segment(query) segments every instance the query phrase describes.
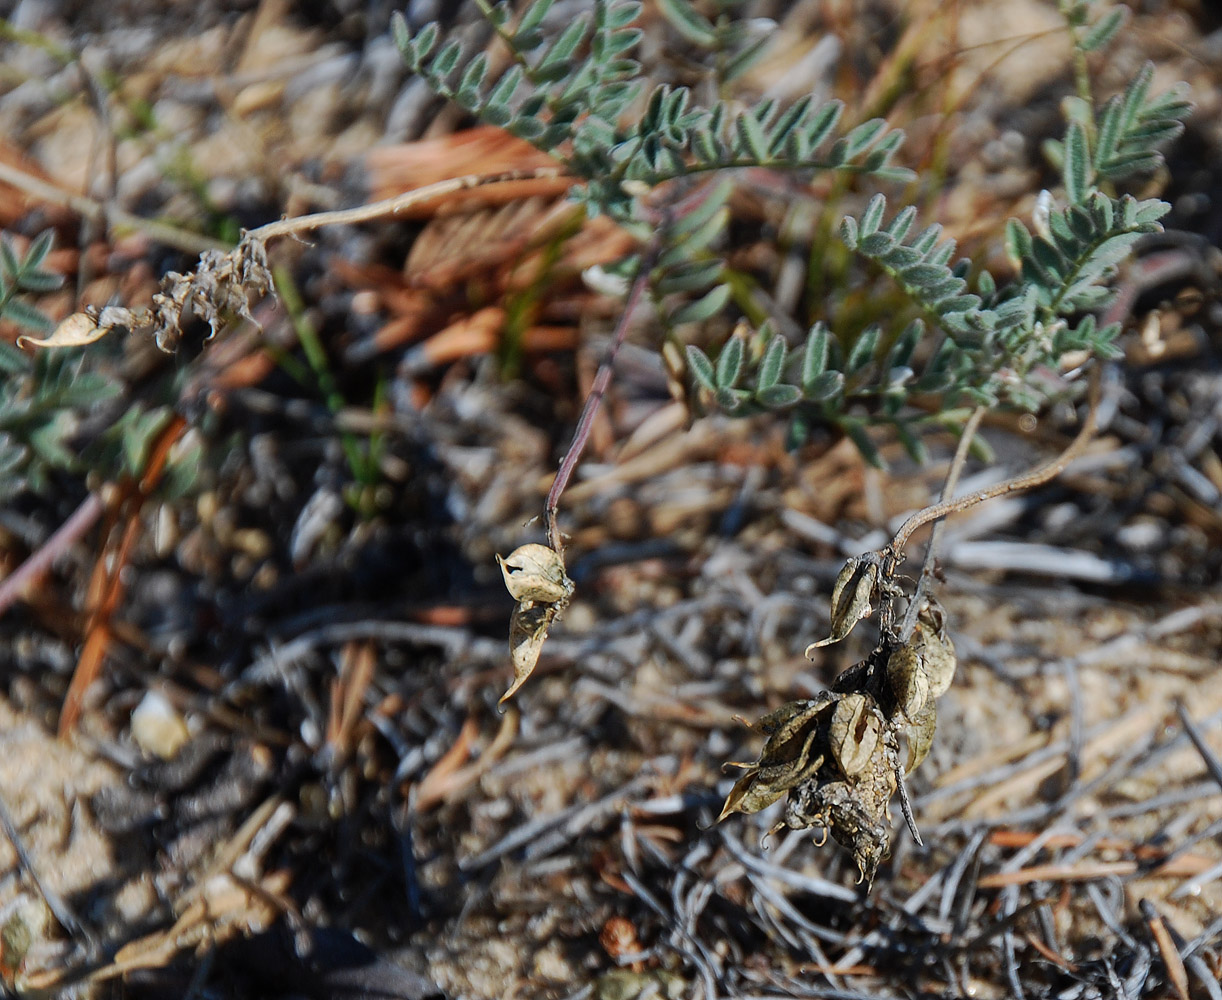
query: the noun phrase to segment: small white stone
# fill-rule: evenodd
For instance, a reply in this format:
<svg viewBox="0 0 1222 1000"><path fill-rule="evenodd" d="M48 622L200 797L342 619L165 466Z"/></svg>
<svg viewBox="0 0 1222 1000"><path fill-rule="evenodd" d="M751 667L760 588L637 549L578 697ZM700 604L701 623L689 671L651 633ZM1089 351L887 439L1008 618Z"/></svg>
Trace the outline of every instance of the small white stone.
<svg viewBox="0 0 1222 1000"><path fill-rule="evenodd" d="M133 740L142 751L165 760L171 760L190 737L189 729L182 716L161 692L149 690L131 715L131 732Z"/></svg>

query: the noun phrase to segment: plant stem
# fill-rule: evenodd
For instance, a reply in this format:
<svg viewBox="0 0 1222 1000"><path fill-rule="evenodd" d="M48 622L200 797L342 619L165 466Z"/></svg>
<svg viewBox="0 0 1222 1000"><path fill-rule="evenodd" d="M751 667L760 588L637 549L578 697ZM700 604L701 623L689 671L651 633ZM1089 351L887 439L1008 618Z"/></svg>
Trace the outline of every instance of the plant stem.
<svg viewBox="0 0 1222 1000"><path fill-rule="evenodd" d="M563 556L563 540L557 521L558 503L580 460L592 431L593 423L611 379L615 359L624 341L634 313L648 284L649 277L661 248L661 242L656 237L643 252L623 309L613 332L612 342L591 386L571 442L560 463L556 476L546 497L544 513L548 544L558 555Z"/></svg>
<svg viewBox="0 0 1222 1000"><path fill-rule="evenodd" d="M490 174L467 175L437 182L390 198L349 209L329 211L280 220L257 228L246 233L244 239L264 242L272 238L310 231L331 225L359 223L394 215L420 203L448 194L493 184L520 181L563 178L569 175L561 165L522 170L513 170Z"/></svg>
<svg viewBox="0 0 1222 1000"><path fill-rule="evenodd" d="M245 238L264 242L272 238L315 230L329 225L358 223L397 214L417 204L452 193L498 183L568 177L566 170L560 166L548 166L525 170L514 170L482 175L467 175L438 182L387 199L350 209L322 212L272 222L245 233ZM154 220L149 220L89 197L74 194L0 161L0 180L45 201L66 207L85 218L142 232L155 241L185 252L197 254L207 250L229 250L229 244Z"/></svg>
<svg viewBox="0 0 1222 1000"><path fill-rule="evenodd" d="M21 596L25 589L51 567L55 560L68 551L97 521L103 511L103 504L97 493L90 493L72 515L32 554L0 583L0 614L4 613Z"/></svg>
<svg viewBox="0 0 1222 1000"><path fill-rule="evenodd" d="M932 575L945 523L944 517L934 524L927 547L921 571L901 625L898 638L901 644L906 643L913 631L928 582ZM986 407L978 406L971 414L965 423L941 493L940 503L945 504L951 500L964 466L971 443L986 411Z"/></svg>
<svg viewBox="0 0 1222 1000"><path fill-rule="evenodd" d="M223 242L168 224L140 217L119 208L82 195L75 195L6 163L0 162L0 180L44 201L66 207L82 217L111 226L135 230L164 245L187 253L196 254L215 249L225 250L230 248Z"/></svg>
<svg viewBox="0 0 1222 1000"><path fill-rule="evenodd" d="M948 500L919 511L905 521L888 547L888 554L893 559L898 559L901 550L915 530L926 524L996 497L1036 487L1049 481L1065 469L1084 449L1094 434L1097 427L1098 408L1100 395L1100 369L1097 363L1091 372L1089 392L1089 408L1084 423L1077 436L1057 458L1042 467L978 491L956 500Z"/></svg>

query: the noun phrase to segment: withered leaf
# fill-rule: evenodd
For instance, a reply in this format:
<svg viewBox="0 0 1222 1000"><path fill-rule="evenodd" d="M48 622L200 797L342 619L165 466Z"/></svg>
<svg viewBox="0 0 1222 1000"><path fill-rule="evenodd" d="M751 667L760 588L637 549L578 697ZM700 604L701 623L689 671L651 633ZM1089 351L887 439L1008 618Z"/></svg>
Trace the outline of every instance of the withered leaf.
<svg viewBox="0 0 1222 1000"><path fill-rule="evenodd" d="M936 728L936 706L934 700L931 698L905 731L908 745L908 758L905 774L911 773L927 756L933 741Z"/></svg>
<svg viewBox="0 0 1222 1000"><path fill-rule="evenodd" d="M810 658L813 650L842 640L848 635L859 621L871 614L874 610L871 603L878 579L879 571L877 563L861 556L848 561L842 569L834 586L831 603L831 635L807 646L806 655Z"/></svg>
<svg viewBox="0 0 1222 1000"><path fill-rule="evenodd" d="M873 699L863 694L847 694L838 701L832 716L829 737L829 745L832 753L844 774L849 777L866 772L878 748L881 734L881 721L873 709Z"/></svg>
<svg viewBox="0 0 1222 1000"><path fill-rule="evenodd" d="M514 673L514 679L510 687L500 698L498 704L502 704L515 694L532 673L538 661L547 634L558 612L557 604L538 604L528 601L519 603L511 616L510 629L510 647Z"/></svg>
<svg viewBox="0 0 1222 1000"><path fill-rule="evenodd" d="M501 568L507 590L516 601L533 601L547 603L567 602L573 593L573 583L567 576L563 560L559 554L545 544L529 543L516 549L506 557L497 556L497 561Z"/></svg>
<svg viewBox="0 0 1222 1000"><path fill-rule="evenodd" d="M931 686L923 660L924 644L916 636L905 645L894 650L886 661L886 677L897 707L909 721L914 720L930 698Z"/></svg>

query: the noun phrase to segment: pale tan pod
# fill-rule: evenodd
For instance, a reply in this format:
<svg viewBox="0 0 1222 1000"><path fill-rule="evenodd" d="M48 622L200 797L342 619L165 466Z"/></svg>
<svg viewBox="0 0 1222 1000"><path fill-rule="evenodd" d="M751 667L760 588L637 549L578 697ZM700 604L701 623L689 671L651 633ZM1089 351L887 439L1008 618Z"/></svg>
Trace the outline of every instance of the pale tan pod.
<svg viewBox="0 0 1222 1000"><path fill-rule="evenodd" d="M870 699L861 694L848 694L838 701L830 723L829 744L832 753L844 774L849 777L860 774L866 770L877 749L881 733L880 720L870 707Z"/></svg>

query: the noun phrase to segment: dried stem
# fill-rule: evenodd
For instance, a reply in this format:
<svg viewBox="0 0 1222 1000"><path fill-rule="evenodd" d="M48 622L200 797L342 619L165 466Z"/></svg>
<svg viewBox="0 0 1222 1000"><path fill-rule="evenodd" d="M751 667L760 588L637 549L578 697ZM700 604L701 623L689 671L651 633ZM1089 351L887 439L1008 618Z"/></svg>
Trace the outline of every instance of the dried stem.
<svg viewBox="0 0 1222 1000"><path fill-rule="evenodd" d="M358 223L397 214L417 204L452 193L498 183L563 177L567 172L560 165L524 170L516 170L484 175L469 175L445 180L387 199L350 209L324 212L278 220L245 233L245 239L263 241L282 236L311 231L330 225ZM44 201L63 206L88 219L141 231L158 242L189 253L230 249L226 243L167 224L147 219L89 197L75 194L0 161L0 180Z"/></svg>
<svg viewBox="0 0 1222 1000"><path fill-rule="evenodd" d="M916 587L907 607L899 632L899 643L906 643L915 626L920 606L932 575L945 523L945 519L939 519L933 526ZM945 504L950 501L960 478L971 444L986 411L985 407L979 406L970 415L964 425L941 493L940 504Z"/></svg>
<svg viewBox="0 0 1222 1000"><path fill-rule="evenodd" d="M34 552L15 570L0 583L0 616L22 595L26 589L51 567L54 562L71 548L97 521L103 510L103 504L97 493L91 493L68 519Z"/></svg>
<svg viewBox="0 0 1222 1000"><path fill-rule="evenodd" d="M168 224L140 217L117 207L86 196L70 193L53 184L31 175L7 163L0 162L0 180L43 201L65 207L85 218L111 226L123 227L142 232L159 243L187 253L198 254L208 250L225 250L229 247L221 241Z"/></svg>
<svg viewBox="0 0 1222 1000"><path fill-rule="evenodd" d="M418 204L449 194L499 183L560 178L568 174L562 166L549 166L525 170L513 170L490 174L467 175L437 182L390 198L349 209L329 211L284 219L264 225L246 233L243 239L265 241L277 237L311 231L331 225L354 224L397 214Z"/></svg>
<svg viewBox="0 0 1222 1000"><path fill-rule="evenodd" d="M914 531L927 523L961 511L993 498L1028 489L1044 484L1062 472L1084 449L1096 431L1100 390L1099 368L1096 364L1091 373L1089 392L1089 409L1082 427L1073 441L1056 459L1037 469L975 492L956 500L947 500L919 511L905 521L888 547L888 553L892 559L898 559L901 550Z"/></svg>
<svg viewBox="0 0 1222 1000"><path fill-rule="evenodd" d="M634 313L648 284L650 274L661 248L660 240L654 239L643 252L623 309L617 322L607 354L595 376L569 447L562 459L546 498L544 515L549 546L559 555L563 557L563 540L557 521L558 504L583 454L592 430L593 423L611 379L615 359L624 341Z"/></svg>
<svg viewBox="0 0 1222 1000"><path fill-rule="evenodd" d="M96 944L93 936L77 917L67 902L43 881L22 840L16 823L4 799L0 796L0 826L11 843L17 858L18 866L24 870L62 928L74 937L83 937L91 948Z"/></svg>

